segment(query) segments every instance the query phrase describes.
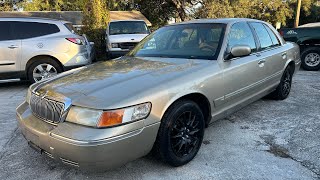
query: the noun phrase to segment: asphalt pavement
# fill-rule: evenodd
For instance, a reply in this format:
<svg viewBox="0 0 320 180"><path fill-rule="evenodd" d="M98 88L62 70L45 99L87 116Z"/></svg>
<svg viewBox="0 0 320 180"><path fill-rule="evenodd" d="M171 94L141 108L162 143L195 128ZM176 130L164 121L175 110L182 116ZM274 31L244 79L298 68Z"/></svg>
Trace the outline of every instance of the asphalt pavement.
<svg viewBox="0 0 320 180"><path fill-rule="evenodd" d="M17 81L0 81L0 180L13 179L11 180L21 179L25 180L38 179L166 179L288 179L320 179L320 71L316 72L299 71L294 78L292 90L289 98L283 101L278 101L263 99L255 102L225 119L219 120L206 129L204 141L198 154L193 161L184 166L175 168L158 161L150 155L136 160L116 169L100 173L86 172L58 163L46 156L42 155L30 148L17 127L15 109L25 98L28 83Z"/></svg>

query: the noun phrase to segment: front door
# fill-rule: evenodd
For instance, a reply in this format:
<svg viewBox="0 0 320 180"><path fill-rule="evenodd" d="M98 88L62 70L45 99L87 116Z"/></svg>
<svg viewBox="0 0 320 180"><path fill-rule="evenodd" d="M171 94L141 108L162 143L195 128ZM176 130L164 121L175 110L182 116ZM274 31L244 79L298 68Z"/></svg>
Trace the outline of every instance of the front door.
<svg viewBox="0 0 320 180"><path fill-rule="evenodd" d="M228 49L238 45L246 45L250 47L252 52L250 55L243 57L236 57L223 61L224 69L225 95L224 99L226 103L225 104L225 108L229 109L247 100L251 97L263 90L261 82L265 76L265 65L264 67L265 60L257 51L258 47L252 31L247 22L240 22L233 25L230 30L228 40Z"/></svg>

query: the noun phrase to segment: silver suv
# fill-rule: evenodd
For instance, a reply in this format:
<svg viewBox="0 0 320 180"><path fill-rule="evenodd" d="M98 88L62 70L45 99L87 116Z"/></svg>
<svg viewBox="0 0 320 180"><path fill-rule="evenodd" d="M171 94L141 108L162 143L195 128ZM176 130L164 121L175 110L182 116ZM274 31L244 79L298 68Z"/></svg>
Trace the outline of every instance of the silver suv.
<svg viewBox="0 0 320 180"><path fill-rule="evenodd" d="M36 18L0 18L0 79L16 78L27 79L32 82L36 82L49 77L66 70L85 65L90 64L92 60L90 55L91 45L85 37L76 34L71 23L64 21L50 19Z"/></svg>

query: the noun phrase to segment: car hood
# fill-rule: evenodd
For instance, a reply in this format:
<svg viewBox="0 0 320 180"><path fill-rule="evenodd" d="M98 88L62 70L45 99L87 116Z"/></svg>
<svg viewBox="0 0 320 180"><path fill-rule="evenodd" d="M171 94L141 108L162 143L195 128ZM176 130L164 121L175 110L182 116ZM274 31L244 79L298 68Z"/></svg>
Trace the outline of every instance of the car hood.
<svg viewBox="0 0 320 180"><path fill-rule="evenodd" d="M166 58L143 58L123 57L116 60L100 62L75 71L69 75L58 78L44 85L42 85L41 90L50 91L64 95L72 100L72 104L87 107L101 109L108 109L119 108L119 106L129 106L129 100L136 99L149 95L146 93L154 93L158 90L164 89L166 82L174 80L180 77L187 73L189 74L206 66L211 61L205 60L178 59Z"/></svg>
<svg viewBox="0 0 320 180"><path fill-rule="evenodd" d="M109 41L110 43L114 43L131 42L139 42L149 34L122 34L120 35L110 35L109 37Z"/></svg>

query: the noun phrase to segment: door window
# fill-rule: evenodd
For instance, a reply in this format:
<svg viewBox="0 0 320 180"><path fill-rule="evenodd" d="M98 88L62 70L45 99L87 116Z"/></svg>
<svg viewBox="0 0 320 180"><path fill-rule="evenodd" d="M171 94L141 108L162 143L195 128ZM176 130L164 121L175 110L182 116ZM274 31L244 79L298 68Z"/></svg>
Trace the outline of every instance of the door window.
<svg viewBox="0 0 320 180"><path fill-rule="evenodd" d="M12 38L10 30L10 26L9 22L1 22L0 20L0 41L12 40Z"/></svg>
<svg viewBox="0 0 320 180"><path fill-rule="evenodd" d="M246 45L250 47L251 47L252 52L256 51L256 44L251 30L249 26L246 22L241 22L235 24L231 27L228 39L228 47L231 48L236 45Z"/></svg>
<svg viewBox="0 0 320 180"><path fill-rule="evenodd" d="M24 39L38 37L42 36L56 33L60 31L58 27L56 25L52 24L45 23L29 22L11 22L13 31L17 39Z"/></svg>
<svg viewBox="0 0 320 180"><path fill-rule="evenodd" d="M273 46L273 43L266 28L265 28L263 24L259 23L250 23L252 26L258 37L260 44L262 50L269 48Z"/></svg>
<svg viewBox="0 0 320 180"><path fill-rule="evenodd" d="M265 25L264 25L268 32L271 38L273 45L274 46L276 46L280 45L280 44L279 40L275 34L270 28Z"/></svg>

